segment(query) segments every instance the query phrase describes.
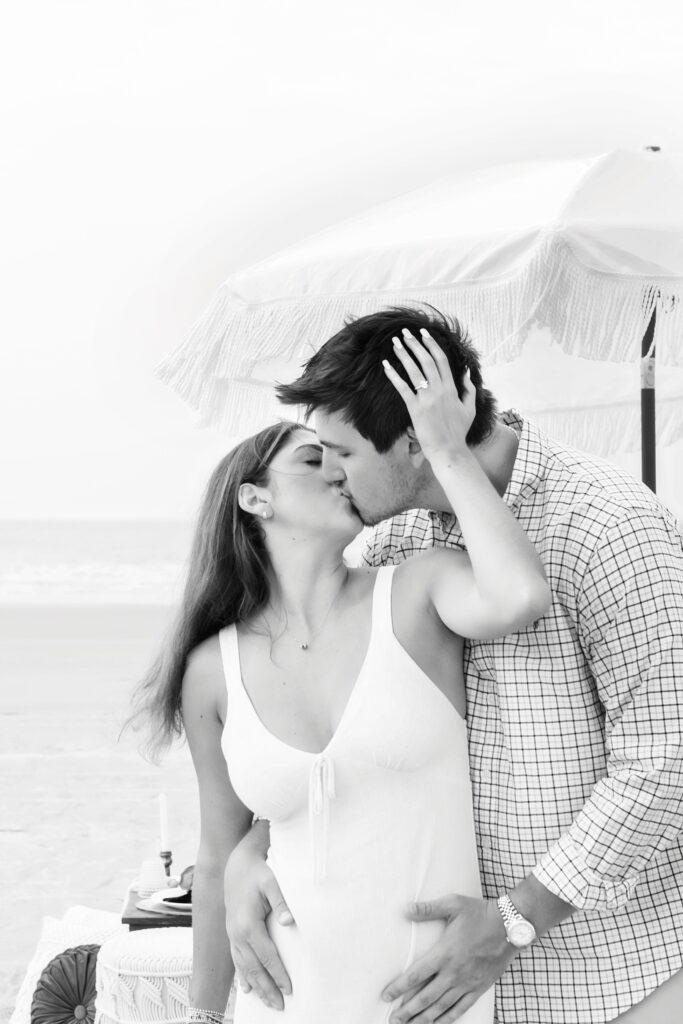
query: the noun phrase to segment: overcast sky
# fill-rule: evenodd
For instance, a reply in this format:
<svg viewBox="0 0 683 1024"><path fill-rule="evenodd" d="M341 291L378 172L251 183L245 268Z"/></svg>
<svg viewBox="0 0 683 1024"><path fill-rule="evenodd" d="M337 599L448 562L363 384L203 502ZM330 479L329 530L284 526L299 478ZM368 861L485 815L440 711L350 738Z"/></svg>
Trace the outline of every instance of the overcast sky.
<svg viewBox="0 0 683 1024"><path fill-rule="evenodd" d="M683 152L683 121L681 117L683 18L678 0L578 0L561 5L533 0L421 0L347 0L341 5L309 0L243 2L194 0L7 0L0 16L0 110L3 154L0 171L1 276L0 469L4 518L185 518L193 514L207 472L232 440L196 428L191 412L152 375L156 363L179 343L225 276L312 232L442 174L525 158L587 154L654 143Z"/></svg>

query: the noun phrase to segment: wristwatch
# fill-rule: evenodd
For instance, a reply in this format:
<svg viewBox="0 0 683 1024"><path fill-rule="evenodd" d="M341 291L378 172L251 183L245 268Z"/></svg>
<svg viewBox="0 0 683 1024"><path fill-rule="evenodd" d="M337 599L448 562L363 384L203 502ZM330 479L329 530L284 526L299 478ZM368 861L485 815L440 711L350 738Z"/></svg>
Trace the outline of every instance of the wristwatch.
<svg viewBox="0 0 683 1024"><path fill-rule="evenodd" d="M516 948L523 949L532 944L537 939L537 934L533 924L518 911L507 894L504 894L497 899L497 905L502 918L506 933L507 941Z"/></svg>

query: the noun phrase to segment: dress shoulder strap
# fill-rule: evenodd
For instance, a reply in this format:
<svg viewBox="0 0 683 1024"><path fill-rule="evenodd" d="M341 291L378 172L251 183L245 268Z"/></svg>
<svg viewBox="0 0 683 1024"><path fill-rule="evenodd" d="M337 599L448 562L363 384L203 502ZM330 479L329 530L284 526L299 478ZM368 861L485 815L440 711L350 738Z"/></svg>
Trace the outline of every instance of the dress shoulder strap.
<svg viewBox="0 0 683 1024"><path fill-rule="evenodd" d="M372 626L373 640L380 635L389 639L394 638L392 615L392 591L393 575L397 567L396 565L388 565L378 569L373 593Z"/></svg>

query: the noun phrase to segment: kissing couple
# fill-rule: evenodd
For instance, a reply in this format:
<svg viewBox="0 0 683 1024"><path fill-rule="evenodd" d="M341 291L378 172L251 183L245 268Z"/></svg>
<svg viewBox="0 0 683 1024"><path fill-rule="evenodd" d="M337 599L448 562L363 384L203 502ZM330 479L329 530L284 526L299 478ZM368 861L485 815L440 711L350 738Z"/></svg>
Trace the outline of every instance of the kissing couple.
<svg viewBox="0 0 683 1024"><path fill-rule="evenodd" d="M193 886L194 958L188 1021L221 1024L236 974L235 1024L493 1024L597 1024L618 1019L635 1023L676 1019L683 989L683 666L683 541L672 514L637 480L604 462L552 441L514 411L500 412L482 377L479 357L462 325L428 308L391 308L349 322L308 361L299 379L277 389L283 404L306 407L306 425L285 421L267 427L226 454L211 477L198 518L185 592L170 641L142 685L141 698L157 751L179 734L187 737L199 784L201 833ZM346 565L343 552L368 525L360 565Z"/></svg>

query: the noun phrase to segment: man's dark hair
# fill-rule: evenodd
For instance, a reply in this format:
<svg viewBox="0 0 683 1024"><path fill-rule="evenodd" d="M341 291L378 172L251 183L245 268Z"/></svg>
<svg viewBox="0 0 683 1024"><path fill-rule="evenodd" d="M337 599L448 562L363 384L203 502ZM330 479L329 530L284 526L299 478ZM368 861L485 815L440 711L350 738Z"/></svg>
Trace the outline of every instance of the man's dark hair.
<svg viewBox="0 0 683 1024"><path fill-rule="evenodd" d="M468 445L477 445L491 434L495 424L497 408L493 395L483 386L479 357L462 325L454 318L448 318L433 307L422 308L394 307L347 322L344 328L326 342L308 361L300 378L289 384L277 385L277 396L283 404L306 406L307 416L317 408L326 413L338 413L381 453L386 452L411 425L405 403L384 373L381 360L388 359L405 380L407 375L395 357L392 339L401 336L402 329L407 327L419 341L420 328L425 328L446 354L459 394L462 394L463 375L468 368L472 383L476 389L476 414L467 436Z"/></svg>

